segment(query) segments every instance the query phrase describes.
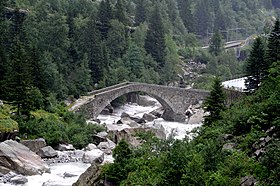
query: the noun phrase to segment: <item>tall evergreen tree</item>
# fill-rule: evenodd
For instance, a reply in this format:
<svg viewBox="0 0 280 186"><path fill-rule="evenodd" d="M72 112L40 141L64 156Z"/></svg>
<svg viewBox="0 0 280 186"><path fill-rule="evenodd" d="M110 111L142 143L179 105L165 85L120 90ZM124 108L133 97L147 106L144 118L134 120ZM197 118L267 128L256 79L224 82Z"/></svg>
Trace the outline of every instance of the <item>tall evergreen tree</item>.
<svg viewBox="0 0 280 186"><path fill-rule="evenodd" d="M180 15L181 18L188 32L193 32L195 31L194 26L194 17L191 11L191 0L177 0L178 2L178 7Z"/></svg>
<svg viewBox="0 0 280 186"><path fill-rule="evenodd" d="M246 74L247 78L245 82L246 90L250 92L252 92L258 89L262 80L266 69L264 68L265 66L264 54L265 54L264 44L261 38L259 36L254 42L248 59L246 65Z"/></svg>
<svg viewBox="0 0 280 186"><path fill-rule="evenodd" d="M145 4L145 0L138 0L136 3L135 18L135 25L138 26L145 21L146 21L146 13Z"/></svg>
<svg viewBox="0 0 280 186"><path fill-rule="evenodd" d="M280 63L280 23L279 19L277 19L273 28L272 32L271 32L269 37L268 42L267 48L265 56L266 66L267 71L271 65L275 62Z"/></svg>
<svg viewBox="0 0 280 186"><path fill-rule="evenodd" d="M159 69L163 68L165 63L165 59L166 53L165 48L166 50L165 37L164 28L160 12L159 8L156 4L156 6L154 9L150 18L148 31L147 32L147 36L145 42L145 48L148 53L151 54L151 55L158 64Z"/></svg>
<svg viewBox="0 0 280 186"><path fill-rule="evenodd" d="M117 0L117 2L115 6L115 16L114 16L117 20L125 25L129 24L128 18L126 14L125 6L123 0Z"/></svg>
<svg viewBox="0 0 280 186"><path fill-rule="evenodd" d="M222 47L222 37L221 35L217 30L213 35L211 39L210 38L209 52L214 55L217 56L221 53L223 45Z"/></svg>
<svg viewBox="0 0 280 186"><path fill-rule="evenodd" d="M98 12L98 19L100 22L100 28L99 28L101 32L103 38L106 38L109 29L110 21L113 17L113 12L112 7L110 1L111 0L102 0L100 3L99 9Z"/></svg>
<svg viewBox="0 0 280 186"><path fill-rule="evenodd" d="M225 108L225 95L221 81L217 76L214 80L210 93L209 97L207 97L204 103L205 107L205 111L209 112L209 115L204 117L206 118L205 119L204 124L207 126L211 126L213 123L214 122L220 119L221 119L221 113Z"/></svg>
<svg viewBox="0 0 280 186"><path fill-rule="evenodd" d="M210 23L211 19L210 15L209 4L208 0L199 0L198 2L197 0L196 10L194 15L195 19L196 31L197 34L203 37L206 36L209 30Z"/></svg>

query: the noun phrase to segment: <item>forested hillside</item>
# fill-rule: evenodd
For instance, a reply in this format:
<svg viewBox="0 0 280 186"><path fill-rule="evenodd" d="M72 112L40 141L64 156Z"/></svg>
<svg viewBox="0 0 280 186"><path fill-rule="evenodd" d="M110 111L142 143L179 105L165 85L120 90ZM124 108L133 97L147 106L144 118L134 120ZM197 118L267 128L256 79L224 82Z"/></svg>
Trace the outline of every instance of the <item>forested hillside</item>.
<svg viewBox="0 0 280 186"><path fill-rule="evenodd" d="M258 0L254 1L241 0L235 1L202 0L198 1L186 0L135 0L131 1L117 0L94 1L88 0L63 0L59 1L47 0L43 1L37 0L20 0L16 1L2 0L1 5L1 74L0 78L1 84L1 98L13 102L17 94L21 95L18 101L22 101L27 98L30 93L37 95L38 99L52 95L61 100L65 99L68 95L72 95L76 98L90 90L107 86L124 81L136 81L165 84L176 79L176 75L180 70L178 66L179 61L178 49L185 51L185 47L195 47L207 43L214 31L218 31L225 41L244 38L254 33L262 33L264 29L272 25L271 16L275 15L275 10L278 6L277 1ZM188 52L185 57L191 57Z"/></svg>

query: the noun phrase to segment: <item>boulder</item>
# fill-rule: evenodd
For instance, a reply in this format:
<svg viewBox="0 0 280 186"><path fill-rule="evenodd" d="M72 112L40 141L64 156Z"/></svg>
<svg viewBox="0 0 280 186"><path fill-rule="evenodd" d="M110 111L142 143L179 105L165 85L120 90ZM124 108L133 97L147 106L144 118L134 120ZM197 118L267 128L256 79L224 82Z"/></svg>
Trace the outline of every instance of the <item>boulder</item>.
<svg viewBox="0 0 280 186"><path fill-rule="evenodd" d="M32 175L41 174L44 172L49 172L49 169L39 156L25 146L15 141L9 140L6 141L1 143L0 144L0 160L1 164L0 167L0 171L5 171L1 173L5 174L8 173L7 170L14 171L23 175Z"/></svg>
<svg viewBox="0 0 280 186"><path fill-rule="evenodd" d="M143 115L143 119L149 122L154 121L156 118L157 120L157 117L151 114L144 113L146 114Z"/></svg>
<svg viewBox="0 0 280 186"><path fill-rule="evenodd" d="M116 144L112 141L108 139L107 138L107 142L101 142L97 147L108 155L112 154L112 150L116 147Z"/></svg>
<svg viewBox="0 0 280 186"><path fill-rule="evenodd" d="M241 178L240 185L243 186L254 186L256 183L256 178L255 180L254 176L250 175L251 176L246 176Z"/></svg>
<svg viewBox="0 0 280 186"><path fill-rule="evenodd" d="M130 115L125 112L124 111L121 115L121 118L127 118L128 117L129 119Z"/></svg>
<svg viewBox="0 0 280 186"><path fill-rule="evenodd" d="M118 124L124 124L129 126L133 128L136 128L142 126L140 125L129 117L124 117L120 119L117 123Z"/></svg>
<svg viewBox="0 0 280 186"><path fill-rule="evenodd" d="M94 163L101 164L103 162L104 158L104 152L98 149L93 149L95 150L87 151L86 151L82 158L82 161L85 163Z"/></svg>
<svg viewBox="0 0 280 186"><path fill-rule="evenodd" d="M75 150L75 149L72 144L59 144L57 148L57 150L62 151L70 151Z"/></svg>
<svg viewBox="0 0 280 186"><path fill-rule="evenodd" d="M51 146L47 146L42 148L36 153L42 158L53 158L58 156L58 154Z"/></svg>
<svg viewBox="0 0 280 186"><path fill-rule="evenodd" d="M161 107L157 109L152 111L152 112L149 113L157 117L158 118L159 118L163 115L164 109Z"/></svg>
<svg viewBox="0 0 280 186"><path fill-rule="evenodd" d="M78 176L77 175L66 172L63 174L63 178L67 178L72 177Z"/></svg>
<svg viewBox="0 0 280 186"><path fill-rule="evenodd" d="M88 144L85 148L86 151L90 151L96 149L98 149L96 145L94 144Z"/></svg>
<svg viewBox="0 0 280 186"><path fill-rule="evenodd" d="M92 185L90 186L95 186L99 185L98 182L100 181L101 169L99 166L94 163L84 172L84 173L80 175L79 179L72 185L75 186L87 186Z"/></svg>
<svg viewBox="0 0 280 186"><path fill-rule="evenodd" d="M19 185L19 184L22 185L28 182L28 180L25 176L21 175L18 175L10 179L10 181L12 184Z"/></svg>
<svg viewBox="0 0 280 186"><path fill-rule="evenodd" d="M158 101L154 99L150 99L152 98L145 96L141 96L140 94L139 98L138 105L143 106L154 106L157 102Z"/></svg>
<svg viewBox="0 0 280 186"><path fill-rule="evenodd" d="M42 148L46 146L46 143L44 139L42 138L38 138L40 139L30 140L24 140L20 141L20 143L26 146L32 151L36 153Z"/></svg>
<svg viewBox="0 0 280 186"><path fill-rule="evenodd" d="M109 134L105 131L103 131L96 134L96 135L100 137L106 138L108 135Z"/></svg>

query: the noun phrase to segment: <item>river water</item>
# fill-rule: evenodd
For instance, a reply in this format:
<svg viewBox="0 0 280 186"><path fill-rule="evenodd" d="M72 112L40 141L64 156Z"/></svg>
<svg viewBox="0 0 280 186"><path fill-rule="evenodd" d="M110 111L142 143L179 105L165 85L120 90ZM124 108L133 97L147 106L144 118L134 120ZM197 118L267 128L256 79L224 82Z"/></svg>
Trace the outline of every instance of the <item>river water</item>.
<svg viewBox="0 0 280 186"><path fill-rule="evenodd" d="M73 184L78 179L79 175L83 173L91 164L85 164L81 162L76 162L74 163L55 164L50 166L51 173L45 173L42 175L28 176L28 183L25 184L25 186L42 186L44 183L44 186L69 186ZM150 97L146 97L144 98L151 101L155 103L150 106L141 106L134 104L126 104L120 107L115 109L112 115L99 115L98 118L101 122L101 124L104 123L108 126L108 128L113 126L118 128L120 130L130 126L124 125L120 125L112 124L117 122L121 118L121 114L124 112L134 117L142 117L144 113L148 113L160 107L160 104L154 99ZM163 127L167 136L173 133L176 139L181 139L185 137L186 133L197 127L201 126L201 123L193 124L182 123L176 122L170 122L164 121L161 117L151 122L147 123L144 125L156 128L161 128ZM69 178L62 176L65 172L70 174L77 175ZM1 184L7 186L11 184ZM106 157L109 159L111 157Z"/></svg>

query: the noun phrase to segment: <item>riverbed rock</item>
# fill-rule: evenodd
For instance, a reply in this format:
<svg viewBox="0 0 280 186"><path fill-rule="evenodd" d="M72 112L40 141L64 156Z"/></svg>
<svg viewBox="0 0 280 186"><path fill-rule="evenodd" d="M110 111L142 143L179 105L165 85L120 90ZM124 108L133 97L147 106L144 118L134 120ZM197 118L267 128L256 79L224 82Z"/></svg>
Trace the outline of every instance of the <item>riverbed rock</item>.
<svg viewBox="0 0 280 186"><path fill-rule="evenodd" d="M6 141L1 143L0 144L0 161L1 163L0 167L0 171L4 171L3 174L9 173L5 171L5 170L16 171L14 172L19 173L23 175L32 175L41 174L44 172L49 172L49 169L39 156L25 146L15 141L9 140Z"/></svg>
<svg viewBox="0 0 280 186"><path fill-rule="evenodd" d="M149 122L151 122L155 120L156 118L157 120L157 117L151 114L144 113L146 114L143 115L143 119Z"/></svg>
<svg viewBox="0 0 280 186"><path fill-rule="evenodd" d="M36 153L42 158L53 158L58 156L58 152L56 152L51 146L47 146L42 148Z"/></svg>
<svg viewBox="0 0 280 186"><path fill-rule="evenodd" d="M256 183L256 178L255 180L254 176L250 175L251 176L246 176L241 178L240 185L243 186L254 186Z"/></svg>
<svg viewBox="0 0 280 186"><path fill-rule="evenodd" d="M96 149L98 149L96 145L95 144L91 144L91 143L87 145L84 150L86 151L90 151Z"/></svg>
<svg viewBox="0 0 280 186"><path fill-rule="evenodd" d="M13 184L18 185L22 185L28 182L28 180L25 176L21 175L18 175L10 179L10 182Z"/></svg>
<svg viewBox="0 0 280 186"><path fill-rule="evenodd" d="M85 163L94 163L101 164L103 162L104 158L104 152L98 149L93 149L95 150L87 151L86 151L82 158L82 161Z"/></svg>
<svg viewBox="0 0 280 186"><path fill-rule="evenodd" d="M101 178L100 177L101 173L101 169L97 164L93 163L84 173L80 175L79 179L72 185L75 186L97 186L99 185L98 182ZM104 185L103 183L102 185Z"/></svg>
<svg viewBox="0 0 280 186"><path fill-rule="evenodd" d="M156 109L149 113L157 117L158 118L160 118L162 115L164 111L163 107L159 107L161 108Z"/></svg>
<svg viewBox="0 0 280 186"><path fill-rule="evenodd" d="M227 143L223 145L222 150L223 151L234 151L234 150L236 146L236 144L234 143Z"/></svg>
<svg viewBox="0 0 280 186"><path fill-rule="evenodd" d="M112 141L108 139L107 138L107 142L101 142L98 146L97 145L98 149L102 150L105 154L109 155L112 154L112 150L116 147L116 144Z"/></svg>
<svg viewBox="0 0 280 186"><path fill-rule="evenodd" d="M72 144L59 144L57 148L57 150L62 151L70 151L75 150L75 149Z"/></svg>
<svg viewBox="0 0 280 186"><path fill-rule="evenodd" d="M42 148L46 146L46 143L44 139L42 138L37 138L39 139L31 140L21 140L20 143L26 146L32 151L36 153Z"/></svg>
<svg viewBox="0 0 280 186"><path fill-rule="evenodd" d="M117 123L118 124L124 124L129 126L133 128L136 128L142 126L140 125L129 117L124 117L120 119Z"/></svg>

